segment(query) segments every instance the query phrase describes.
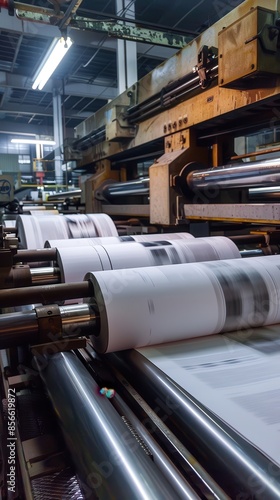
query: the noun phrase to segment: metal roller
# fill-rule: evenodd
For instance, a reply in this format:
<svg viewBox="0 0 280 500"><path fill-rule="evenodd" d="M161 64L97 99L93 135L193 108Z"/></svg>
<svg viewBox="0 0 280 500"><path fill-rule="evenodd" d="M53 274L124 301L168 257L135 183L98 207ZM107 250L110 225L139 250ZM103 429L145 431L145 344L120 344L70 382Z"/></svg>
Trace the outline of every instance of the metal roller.
<svg viewBox="0 0 280 500"><path fill-rule="evenodd" d="M129 500L157 500L161 498L173 500L179 498L164 476L154 464L150 457L146 454L137 441L133 440L123 421L107 399L99 395L99 388L86 369L78 359L72 353L60 353L52 356L41 369L40 374L47 388L50 398L59 420L66 443L70 452L83 488L88 498L103 500L115 499L117 494L119 498L129 498Z"/></svg>
<svg viewBox="0 0 280 500"><path fill-rule="evenodd" d="M80 189L75 189L75 190L60 192L53 194L49 194L48 197L48 201L55 201L63 199L63 200L69 198L75 197L79 197L81 196L82 190Z"/></svg>
<svg viewBox="0 0 280 500"><path fill-rule="evenodd" d="M18 312L10 314L0 314L0 349L29 344L34 344L47 343L64 339L75 338L83 336L89 336L94 331L99 331L98 315L90 304L78 304L80 305L54 306L38 306L31 310Z"/></svg>
<svg viewBox="0 0 280 500"><path fill-rule="evenodd" d="M119 197L128 196L149 196L149 178L142 178L144 179L139 179L132 181L122 182L118 182L106 185L104 187L102 191L102 195L105 199L111 203L118 202Z"/></svg>
<svg viewBox="0 0 280 500"><path fill-rule="evenodd" d="M189 190L196 192L203 189L216 187L220 189L247 188L258 188L256 189L251 189L249 193L250 199L254 199L263 201L265 197L279 200L279 186L270 187L273 184L280 183L280 159L270 159L270 160L240 163L216 167L207 169L203 168L197 169L198 164L193 162L185 166L180 173L179 177L183 183L181 186L183 191ZM111 203L117 202L120 196L149 196L149 177L138 180L118 183L113 183L105 186L102 192L102 196Z"/></svg>
<svg viewBox="0 0 280 500"><path fill-rule="evenodd" d="M255 188L253 189L249 189L249 200L253 202L263 202L267 201L271 202L275 202L279 203L280 195L280 186L278 185L274 185L272 186Z"/></svg>
<svg viewBox="0 0 280 500"><path fill-rule="evenodd" d="M32 343L37 337L38 333L38 323L36 313L33 309L32 311L26 311L18 312L11 314L0 314L0 348L3 349L16 346L28 344Z"/></svg>
<svg viewBox="0 0 280 500"><path fill-rule="evenodd" d="M271 159L273 160L260 161L222 166L208 169L196 170L189 172L186 177L186 181L189 188L193 191L216 187L220 189L242 188L262 186L271 185L280 181L280 159Z"/></svg>

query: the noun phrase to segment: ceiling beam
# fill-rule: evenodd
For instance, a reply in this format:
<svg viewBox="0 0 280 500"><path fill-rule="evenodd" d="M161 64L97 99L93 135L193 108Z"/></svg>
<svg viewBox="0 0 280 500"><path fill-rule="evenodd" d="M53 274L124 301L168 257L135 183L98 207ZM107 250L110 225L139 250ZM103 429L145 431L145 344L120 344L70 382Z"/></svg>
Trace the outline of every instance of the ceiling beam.
<svg viewBox="0 0 280 500"><path fill-rule="evenodd" d="M0 30L4 30L13 33L30 35L31 36L39 36L45 38L53 38L62 36L57 26L47 25L40 23L19 20L17 17L9 16L7 10L2 10L0 14ZM102 49L113 50L117 50L117 40L109 37L104 40L104 33L100 33L91 31L85 31L74 29L69 29L69 35L77 45L98 49L102 44ZM137 52L140 54L146 53L148 57L158 57L162 60L170 57L178 50L167 47L157 47L152 45L141 43L137 43Z"/></svg>
<svg viewBox="0 0 280 500"><path fill-rule="evenodd" d="M155 45L166 46L180 49L186 46L193 38L193 36L187 35L182 35L175 33L136 26L128 24L122 24L117 21L110 21L94 20L77 16L70 22L70 26L80 30L84 30L102 32L112 37Z"/></svg>
<svg viewBox="0 0 280 500"><path fill-rule="evenodd" d="M27 130L27 126L23 123L9 122L6 118L2 120L1 117L1 111L0 114L0 133L11 134L19 133L26 134ZM28 124L28 134L53 136L53 128L49 126L43 125L36 125Z"/></svg>
<svg viewBox="0 0 280 500"><path fill-rule="evenodd" d="M75 29L84 30L103 32L110 36L117 38L163 46L170 46L179 49L184 47L198 34L195 32L189 32L183 34L177 30L173 31L165 27L161 29L156 29L150 26L141 25L141 22L135 19L129 19L122 18L102 20L93 18L89 18L73 15L82 1L83 0L72 0L62 18L59 9L52 10L39 7L30 6L26 4L15 4L17 17L23 21L37 22L48 25L53 26L54 24L58 26L60 30L65 28L66 25ZM55 2L52 0L55 6Z"/></svg>
<svg viewBox="0 0 280 500"><path fill-rule="evenodd" d="M6 113L31 116L37 114L43 116L52 117L52 105L47 108L37 104L11 103L11 89L18 89L28 91L32 91L32 80L31 75L26 76L0 71L0 96L3 91L3 98L0 104L0 124L1 122L1 114ZM47 25L41 23L21 20L15 16L9 16L6 10L0 11L0 30L11 32L9 33L29 37L40 37L50 39L61 36L59 28L51 24ZM75 80L65 83L64 96L73 96L83 98L96 99L109 100L114 99L117 95L117 89L100 82L102 85L76 82ZM117 40L109 37L104 37L104 33L98 33L92 30L88 31L84 31L80 29L72 29L68 26L68 33L71 37L76 45L92 48L93 51L100 49L104 50L113 51L117 51ZM160 47L143 43L137 43L137 50L138 56L144 55L145 57L158 58L159 62L172 56L177 51L174 48ZM65 111L65 120L72 119L82 120L92 115L92 112L80 112L73 110ZM44 93L53 93L53 82L50 80L44 88Z"/></svg>
<svg viewBox="0 0 280 500"><path fill-rule="evenodd" d="M94 99L98 98L106 100L110 99L114 99L117 95L117 89L112 87L107 87L99 85L95 85L78 83L67 83L64 89L66 95L89 98ZM28 90L32 90L32 79L26 76L14 74L9 73L4 71L0 71L0 90L6 88L12 88ZM51 80L44 86L44 92L48 92L52 93L52 89L53 91Z"/></svg>
<svg viewBox="0 0 280 500"><path fill-rule="evenodd" d="M64 90L65 90L65 94L70 95L83 97L87 98L98 99L105 99L103 100L114 99L117 95L117 88L101 86L102 85L94 85L79 83L66 83Z"/></svg>
<svg viewBox="0 0 280 500"><path fill-rule="evenodd" d="M22 123L10 122L6 120L1 120L1 111L0 113L0 134L15 134L29 135L32 134L42 136L53 136L53 127L45 125L38 125L28 124L28 134L27 133L27 128L26 124ZM74 131L71 127L70 129L66 128L66 135L68 139L74 136Z"/></svg>
<svg viewBox="0 0 280 500"><path fill-rule="evenodd" d="M35 23L28 21L23 21L19 19L15 16L10 16L6 10L2 10L0 14L0 29L20 34L22 33L25 34L38 36L50 38L60 37L61 35L58 27L51 25L47 26L43 24L39 23Z"/></svg>
<svg viewBox="0 0 280 500"><path fill-rule="evenodd" d="M19 103L15 104L9 103L4 103L4 106L0 110L0 114L3 113L23 115L27 115L31 116L35 114L38 115L52 118L53 116L52 108L50 107L48 111L43 107L26 104ZM93 114L92 112L80 112L73 110L67 110L66 108L64 115L66 119L72 119L83 120L87 118Z"/></svg>

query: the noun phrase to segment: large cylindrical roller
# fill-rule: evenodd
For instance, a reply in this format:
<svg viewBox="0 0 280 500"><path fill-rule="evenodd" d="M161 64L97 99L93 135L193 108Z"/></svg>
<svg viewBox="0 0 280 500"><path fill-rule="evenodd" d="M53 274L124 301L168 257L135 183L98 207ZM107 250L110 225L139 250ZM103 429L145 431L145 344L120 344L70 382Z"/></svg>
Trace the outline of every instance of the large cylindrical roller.
<svg viewBox="0 0 280 500"><path fill-rule="evenodd" d="M234 243L226 237L208 237L210 238L191 239L155 242L136 242L130 243L104 246L100 245L92 246L81 246L76 249L72 247L62 247L57 250L58 262L61 273L61 277L62 281L68 283L81 281L86 273L90 270L94 271L116 269L121 269L137 267L156 266L172 264L176 264L224 259L240 258L240 252Z"/></svg>
<svg viewBox="0 0 280 500"><path fill-rule="evenodd" d="M23 215L18 216L16 224L17 232L20 242L20 247L30 249L43 248L46 240L61 239L68 240L72 238L89 238L105 236L117 236L118 232L112 219L106 214L76 214L65 216L57 216L53 215L42 217Z"/></svg>
<svg viewBox="0 0 280 500"><path fill-rule="evenodd" d="M46 239L44 235L48 235L48 238L55 238L68 239L69 235L66 220L63 216L54 216L37 217L29 215L20 215L17 217L16 224L17 233L20 243L20 247L23 248L32 249L43 248Z"/></svg>
<svg viewBox="0 0 280 500"><path fill-rule="evenodd" d="M94 286L94 294L100 314L100 333L91 336L94 347L98 352L109 352L217 333L279 323L280 319L280 256L268 256L243 260L239 259L174 266L151 267L105 272L89 273L85 278L91 280Z"/></svg>
<svg viewBox="0 0 280 500"><path fill-rule="evenodd" d="M244 188L248 187L267 186L279 182L280 178L280 160L279 159L271 159L263 161L258 161L243 163L221 166L208 169L194 170L187 174L186 181L189 188L194 191L214 187L221 189Z"/></svg>

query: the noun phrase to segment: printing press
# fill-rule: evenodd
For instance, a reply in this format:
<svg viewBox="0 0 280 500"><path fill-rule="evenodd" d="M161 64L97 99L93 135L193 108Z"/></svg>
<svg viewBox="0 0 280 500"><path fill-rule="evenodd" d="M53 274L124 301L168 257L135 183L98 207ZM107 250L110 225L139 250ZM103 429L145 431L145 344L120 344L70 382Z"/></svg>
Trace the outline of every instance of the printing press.
<svg viewBox="0 0 280 500"><path fill-rule="evenodd" d="M65 147L65 156L88 174L83 176L81 192L85 199L85 215L18 215L15 228L1 227L0 335L2 383L2 497L11 499L196 499L280 499L279 406L280 257L279 214L279 124L280 65L279 16L273 0L246 0L180 51L76 128L78 137ZM137 231L129 221L137 221Z"/></svg>

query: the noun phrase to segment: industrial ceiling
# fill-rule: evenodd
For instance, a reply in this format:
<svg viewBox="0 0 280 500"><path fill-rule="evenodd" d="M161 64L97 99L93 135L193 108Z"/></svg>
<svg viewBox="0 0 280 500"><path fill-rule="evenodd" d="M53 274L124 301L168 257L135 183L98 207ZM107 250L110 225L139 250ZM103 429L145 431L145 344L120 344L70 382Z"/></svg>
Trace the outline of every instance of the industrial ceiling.
<svg viewBox="0 0 280 500"><path fill-rule="evenodd" d="M52 86L57 81L62 91L62 97L65 127L72 130L83 120L105 104L110 99L117 95L117 39L96 31L85 31L69 28L67 33L75 42L53 75L53 80L42 90L32 90L32 83L35 72L55 36L61 36L57 26L21 20L16 16L9 15L8 10L2 8L0 14L0 131L47 134L52 127ZM131 0L125 11L116 11L116 0L69 0L65 2L58 0L27 0L22 3L38 7L53 8L59 3L62 12L67 13L72 5L79 5L76 15L97 20L112 20L117 22L117 17L129 17L130 9L134 9L137 26L149 26L159 30L171 30L193 38L244 0L176 0L171 4L170 0ZM137 58L138 80L167 58L173 55L178 49L137 42Z"/></svg>

